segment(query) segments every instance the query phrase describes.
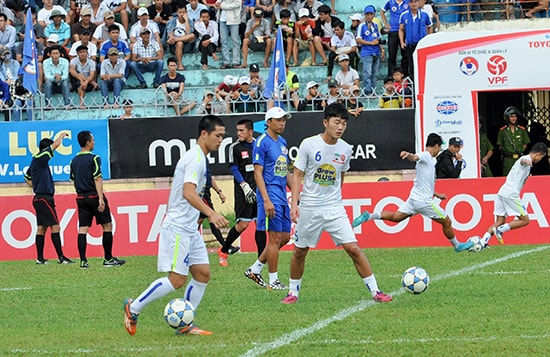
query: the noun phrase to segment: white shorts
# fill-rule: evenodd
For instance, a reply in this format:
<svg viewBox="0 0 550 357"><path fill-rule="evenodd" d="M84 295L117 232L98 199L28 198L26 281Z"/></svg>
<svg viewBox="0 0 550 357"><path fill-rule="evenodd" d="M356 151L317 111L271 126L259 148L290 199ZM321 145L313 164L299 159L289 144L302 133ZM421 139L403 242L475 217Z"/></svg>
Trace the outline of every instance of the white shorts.
<svg viewBox="0 0 550 357"><path fill-rule="evenodd" d="M504 217L509 216L523 216L527 215L526 209L522 206L520 198L510 198L499 195L498 194L494 204L494 210L493 214L496 216L500 216Z"/></svg>
<svg viewBox="0 0 550 357"><path fill-rule="evenodd" d="M410 215L420 214L427 217L431 219L444 219L447 215L444 209L439 206L434 200L426 201L419 201L408 198L407 200L397 211Z"/></svg>
<svg viewBox="0 0 550 357"><path fill-rule="evenodd" d="M162 227L160 232L157 267L159 272L173 272L187 276L189 275L189 267L193 265L204 264L209 264L208 256L205 244L199 232L192 234L183 232L179 233L173 232L170 227Z"/></svg>
<svg viewBox="0 0 550 357"><path fill-rule="evenodd" d="M347 243L357 242L356 238L349 219L343 206L324 210L320 210L300 209L300 215L297 222L295 234L295 246L302 248L312 248L316 247L320 238L322 232L325 231L330 234L333 241L337 246Z"/></svg>

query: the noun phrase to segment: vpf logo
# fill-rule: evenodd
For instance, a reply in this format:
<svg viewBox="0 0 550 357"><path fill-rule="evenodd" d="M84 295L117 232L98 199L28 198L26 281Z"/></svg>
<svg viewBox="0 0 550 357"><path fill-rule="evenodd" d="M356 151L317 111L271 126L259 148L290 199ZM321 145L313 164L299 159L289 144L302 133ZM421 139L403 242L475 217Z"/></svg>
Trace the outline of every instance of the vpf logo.
<svg viewBox="0 0 550 357"><path fill-rule="evenodd" d="M495 55L490 58L489 59L487 63L487 68L490 74L494 75L495 76L501 76L507 69L507 62L505 58L503 56L499 55Z"/></svg>
<svg viewBox="0 0 550 357"><path fill-rule="evenodd" d="M462 59L459 66L462 73L468 76L471 76L478 72L479 65L477 59L474 58L469 56Z"/></svg>

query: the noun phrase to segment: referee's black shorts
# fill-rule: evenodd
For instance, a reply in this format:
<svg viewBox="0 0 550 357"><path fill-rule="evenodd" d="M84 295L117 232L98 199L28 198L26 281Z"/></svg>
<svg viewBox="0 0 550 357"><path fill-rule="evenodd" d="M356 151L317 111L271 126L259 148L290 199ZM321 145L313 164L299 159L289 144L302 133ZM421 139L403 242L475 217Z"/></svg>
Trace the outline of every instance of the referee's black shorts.
<svg viewBox="0 0 550 357"><path fill-rule="evenodd" d="M235 212L237 221L242 220L249 221L257 219L257 203L250 204L246 202L244 194L241 189L240 191L236 191L235 197Z"/></svg>
<svg viewBox="0 0 550 357"><path fill-rule="evenodd" d="M33 199L33 206L36 212L36 221L38 226L50 227L59 224L58 216L55 207L54 196L49 194L36 194Z"/></svg>
<svg viewBox="0 0 550 357"><path fill-rule="evenodd" d="M79 193L76 198L78 210L79 227L90 227L92 223L94 216L97 224L103 224L112 222L110 210L108 203L107 197L104 195L105 208L103 212L99 212L98 208L99 206L99 198L97 192L87 192L83 193Z"/></svg>
<svg viewBox="0 0 550 357"><path fill-rule="evenodd" d="M211 199L210 190L207 190L204 194L202 198L203 202L212 209L214 210L214 207ZM206 219L204 218L208 217L201 212L200 211L200 215L199 219Z"/></svg>

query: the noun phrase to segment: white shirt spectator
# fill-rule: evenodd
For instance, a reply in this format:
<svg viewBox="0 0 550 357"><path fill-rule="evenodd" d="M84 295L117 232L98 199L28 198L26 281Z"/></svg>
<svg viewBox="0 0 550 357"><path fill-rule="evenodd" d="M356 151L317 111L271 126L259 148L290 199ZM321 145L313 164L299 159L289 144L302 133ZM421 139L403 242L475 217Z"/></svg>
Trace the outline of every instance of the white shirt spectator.
<svg viewBox="0 0 550 357"><path fill-rule="evenodd" d="M67 15L67 11L61 6L57 5L53 5L53 7L51 10L41 9L37 14L37 21L39 22L41 21L48 25L53 22L50 19L51 12L54 10L58 10L59 11L66 16Z"/></svg>
<svg viewBox="0 0 550 357"><path fill-rule="evenodd" d="M155 41L156 43L156 34L159 34L159 29L156 23L152 20L148 20L148 23L146 27L142 27L140 21L137 22L133 25L131 27L130 32L129 30L130 37L133 37L137 39L140 39L140 33L143 28L147 28L150 30L151 34L151 41Z"/></svg>
<svg viewBox="0 0 550 357"><path fill-rule="evenodd" d="M356 79L359 79L359 75L357 71L354 69L350 67L346 73L344 73L341 69L336 75L335 80L338 81L339 86L347 86L344 88L348 88L354 85Z"/></svg>
<svg viewBox="0 0 550 357"><path fill-rule="evenodd" d="M98 40L101 42L109 40L108 33L109 35L108 29L104 23L97 27L92 36L93 38ZM122 40L127 41L128 37L126 31L121 23L117 23L115 21L114 25L118 25L120 34L118 39Z"/></svg>
<svg viewBox="0 0 550 357"><path fill-rule="evenodd" d="M88 49L88 58L90 58L93 56L97 56L97 47L93 42L89 41L87 45ZM77 48L81 45L81 41L76 41L71 47L69 53L69 57L73 57L77 56L76 48Z"/></svg>

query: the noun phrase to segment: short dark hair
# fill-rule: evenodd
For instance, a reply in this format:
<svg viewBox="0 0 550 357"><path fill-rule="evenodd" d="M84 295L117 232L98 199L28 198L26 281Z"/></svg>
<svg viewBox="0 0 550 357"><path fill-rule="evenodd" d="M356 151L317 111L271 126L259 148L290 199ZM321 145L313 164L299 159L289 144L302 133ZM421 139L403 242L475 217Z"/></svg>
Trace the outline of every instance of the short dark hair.
<svg viewBox="0 0 550 357"><path fill-rule="evenodd" d="M248 130L252 130L253 128L253 122L249 119L243 119L239 121L238 121L237 125L245 125L246 129Z"/></svg>
<svg viewBox="0 0 550 357"><path fill-rule="evenodd" d="M443 143L442 137L439 135L435 133L430 133L428 136L426 143L426 147L434 147Z"/></svg>
<svg viewBox="0 0 550 357"><path fill-rule="evenodd" d="M169 57L166 62L167 62L167 65L171 63L176 63L177 65L177 60L176 58L172 56L173 57Z"/></svg>
<svg viewBox="0 0 550 357"><path fill-rule="evenodd" d="M85 147L88 141L89 141L92 139L92 135L91 131L86 130L78 133L77 138L79 144L81 148Z"/></svg>
<svg viewBox="0 0 550 357"><path fill-rule="evenodd" d="M324 119L328 120L333 117L336 117L341 119L348 120L349 119L348 112L342 103L335 102L326 106L324 112Z"/></svg>
<svg viewBox="0 0 550 357"><path fill-rule="evenodd" d="M187 2L178 2L177 5L176 10L183 9L185 9L187 12L186 3Z"/></svg>
<svg viewBox="0 0 550 357"><path fill-rule="evenodd" d="M404 75L405 74L404 70L400 67L395 67L392 73L392 74L398 72Z"/></svg>
<svg viewBox="0 0 550 357"><path fill-rule="evenodd" d="M200 136L203 130L207 132L209 134L214 131L216 126L220 126L225 127L225 125L221 118L215 115L207 115L202 117L199 123L198 130L198 135Z"/></svg>
<svg viewBox="0 0 550 357"><path fill-rule="evenodd" d="M113 24L108 27L108 31L109 33L113 31L119 31L120 33L120 28L115 24Z"/></svg>
<svg viewBox="0 0 550 357"><path fill-rule="evenodd" d="M318 13L330 14L332 12L331 8L327 5L320 5L318 9Z"/></svg>
<svg viewBox="0 0 550 357"><path fill-rule="evenodd" d="M47 148L53 144L55 142L49 138L43 138L39 143L39 150L41 151Z"/></svg>
<svg viewBox="0 0 550 357"><path fill-rule="evenodd" d="M8 18L7 15L3 13L0 13L0 17L3 17L5 22L6 20L7 22Z"/></svg>
<svg viewBox="0 0 550 357"><path fill-rule="evenodd" d="M342 21L338 21L336 22L332 25L333 29L336 28L345 29L345 25Z"/></svg>
<svg viewBox="0 0 550 357"><path fill-rule="evenodd" d="M284 18L290 18L291 16L291 12L287 9L282 9L279 14L279 15L281 19Z"/></svg>
<svg viewBox="0 0 550 357"><path fill-rule="evenodd" d="M210 17L210 13L209 10L205 9L204 9L200 11L200 16L204 15L202 14L204 13L208 13Z"/></svg>
<svg viewBox="0 0 550 357"><path fill-rule="evenodd" d="M61 55L61 46L56 44L56 45L51 46L50 49L50 54L55 50L59 51Z"/></svg>
<svg viewBox="0 0 550 357"><path fill-rule="evenodd" d="M122 103L123 106L131 106L133 105L133 101L130 99L125 99Z"/></svg>
<svg viewBox="0 0 550 357"><path fill-rule="evenodd" d="M530 151L530 153L540 153L547 154L548 152L548 148L546 144L542 142L538 142L534 144Z"/></svg>
<svg viewBox="0 0 550 357"><path fill-rule="evenodd" d="M87 52L88 48L86 45L79 45L76 49L76 51L77 53L83 50L86 50Z"/></svg>

